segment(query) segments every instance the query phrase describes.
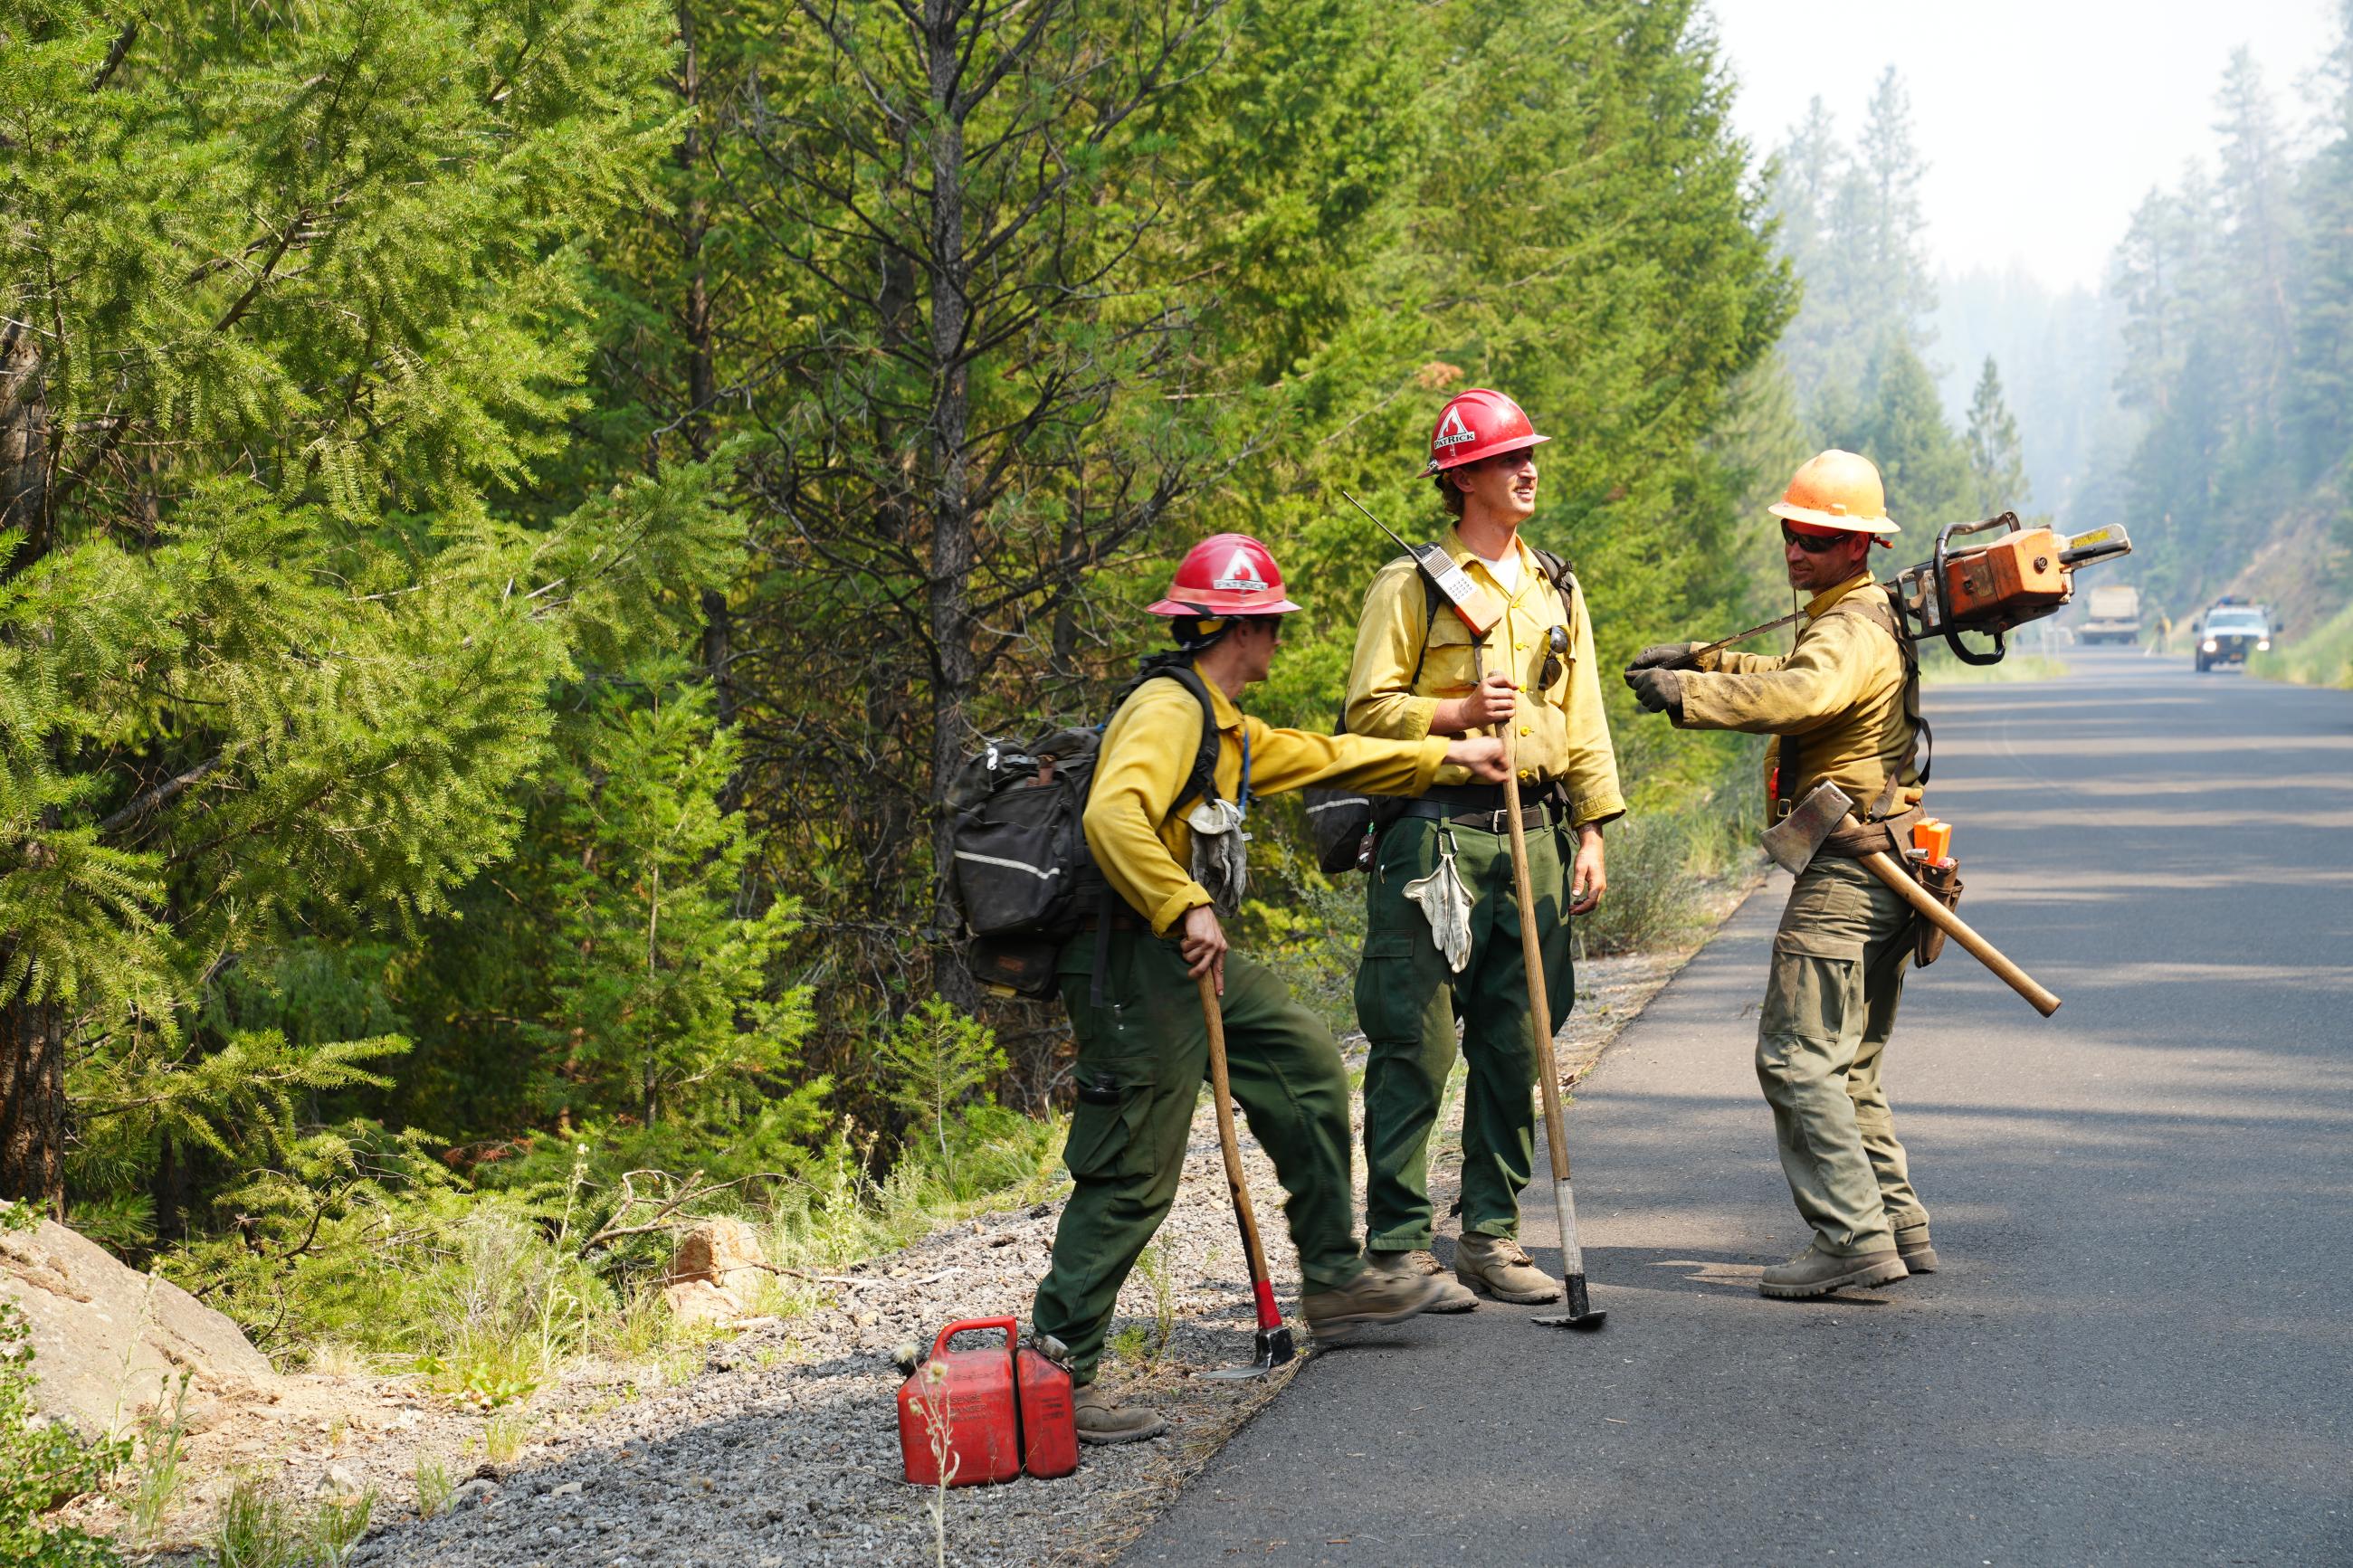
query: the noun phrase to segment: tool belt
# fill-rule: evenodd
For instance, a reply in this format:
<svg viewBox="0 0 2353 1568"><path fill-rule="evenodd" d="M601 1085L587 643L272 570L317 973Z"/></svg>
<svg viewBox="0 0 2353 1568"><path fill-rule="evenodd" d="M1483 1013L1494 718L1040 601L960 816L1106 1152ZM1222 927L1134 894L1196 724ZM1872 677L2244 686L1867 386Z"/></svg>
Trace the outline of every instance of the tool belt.
<svg viewBox="0 0 2353 1568"><path fill-rule="evenodd" d="M1106 923L1100 914L1089 915L1082 920L1080 930L1092 933L1107 925L1109 930L1120 931L1149 931L1145 921L1123 904L1112 910Z"/></svg>
<svg viewBox="0 0 2353 1568"><path fill-rule="evenodd" d="M1402 804L1401 816L1446 821L1501 836L1509 832L1509 812L1502 784L1477 784L1434 786L1423 795ZM1529 828L1552 826L1567 821L1569 809L1565 788L1556 782L1522 795L1523 817Z"/></svg>
<svg viewBox="0 0 2353 1568"><path fill-rule="evenodd" d="M1964 889L1956 866L1939 868L1906 855L1912 826L1926 817L1925 808L1915 805L1893 816L1864 823L1851 823L1835 830L1824 839L1815 854L1858 859L1874 852L1884 853L1905 868L1926 892L1950 910L1957 910ZM1926 968L1941 954L1946 942L1946 931L1915 913L1914 939L1915 967Z"/></svg>

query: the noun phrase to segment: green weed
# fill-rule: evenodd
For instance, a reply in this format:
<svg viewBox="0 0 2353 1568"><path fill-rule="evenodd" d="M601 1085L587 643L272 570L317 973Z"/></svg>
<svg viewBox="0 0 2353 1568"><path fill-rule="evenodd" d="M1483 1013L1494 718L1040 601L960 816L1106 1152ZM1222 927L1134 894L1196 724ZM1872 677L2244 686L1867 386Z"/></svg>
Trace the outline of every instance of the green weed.
<svg viewBox="0 0 2353 1568"><path fill-rule="evenodd" d="M417 1512L420 1519L430 1520L448 1510L454 1491L454 1483L447 1466L440 1459L420 1455L416 1462L413 1479L417 1497Z"/></svg>

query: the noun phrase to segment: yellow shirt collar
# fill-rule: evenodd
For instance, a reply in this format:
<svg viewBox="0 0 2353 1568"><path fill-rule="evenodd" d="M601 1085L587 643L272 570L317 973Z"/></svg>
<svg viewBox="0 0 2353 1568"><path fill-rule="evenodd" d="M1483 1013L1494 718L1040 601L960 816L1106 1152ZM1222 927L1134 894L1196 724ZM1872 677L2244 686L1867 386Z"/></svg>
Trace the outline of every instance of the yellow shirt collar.
<svg viewBox="0 0 2353 1568"><path fill-rule="evenodd" d="M1222 730L1239 729L1242 723L1242 714L1217 682L1199 671L1196 660L1192 668L1209 694L1212 714L1219 728Z"/></svg>
<svg viewBox="0 0 2353 1568"><path fill-rule="evenodd" d="M1818 619L1828 609L1856 590L1870 584L1873 580L1868 570L1862 570L1849 579L1815 595L1806 605L1804 612L1809 620Z"/></svg>
<svg viewBox="0 0 2353 1568"><path fill-rule="evenodd" d="M1450 526L1440 543L1458 564L1468 570L1475 570L1510 603L1515 604L1533 580L1545 576L1542 569L1524 538L1515 531L1513 537L1514 549L1521 563L1518 589L1507 592L1486 572L1484 560L1462 541L1458 523Z"/></svg>

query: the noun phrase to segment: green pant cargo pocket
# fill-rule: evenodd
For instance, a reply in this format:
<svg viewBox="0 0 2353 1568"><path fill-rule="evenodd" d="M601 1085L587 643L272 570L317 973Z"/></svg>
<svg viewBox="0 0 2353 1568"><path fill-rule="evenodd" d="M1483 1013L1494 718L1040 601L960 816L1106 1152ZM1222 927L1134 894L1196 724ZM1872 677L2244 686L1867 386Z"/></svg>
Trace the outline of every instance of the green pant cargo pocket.
<svg viewBox="0 0 2353 1568"><path fill-rule="evenodd" d="M1836 1039L1843 1034L1849 1009L1860 1005L1860 973L1865 948L1862 941L1810 931L1784 929L1774 938L1767 989L1760 1016L1760 1032L1767 1041L1785 1036Z"/></svg>
<svg viewBox="0 0 2353 1568"><path fill-rule="evenodd" d="M1074 1178L1114 1178L1147 1174L1155 1168L1149 1114L1155 1089L1148 1063L1094 1064L1082 1059L1077 1073L1079 1095L1063 1155L1065 1166Z"/></svg>
<svg viewBox="0 0 2353 1568"><path fill-rule="evenodd" d="M1417 944L1437 963L1443 963L1426 928L1419 937L1398 931L1367 936L1354 991L1357 1021L1370 1041L1397 1042L1418 1039L1422 1032L1422 1017L1431 988L1418 973L1419 963Z"/></svg>

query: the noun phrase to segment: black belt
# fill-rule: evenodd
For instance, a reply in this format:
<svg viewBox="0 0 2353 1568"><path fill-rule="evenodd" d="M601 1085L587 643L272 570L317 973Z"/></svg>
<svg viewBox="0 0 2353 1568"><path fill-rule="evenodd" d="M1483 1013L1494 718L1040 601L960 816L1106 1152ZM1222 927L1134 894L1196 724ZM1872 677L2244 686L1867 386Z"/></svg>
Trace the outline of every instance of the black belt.
<svg viewBox="0 0 2353 1568"><path fill-rule="evenodd" d="M1509 832L1509 814L1501 785L1477 786L1442 786L1403 805L1402 816L1442 820L1499 835ZM1523 814L1525 824L1532 827L1548 827L1567 820L1568 807L1550 788L1535 799L1523 798ZM1447 796L1492 791L1494 804L1467 802Z"/></svg>
<svg viewBox="0 0 2353 1568"><path fill-rule="evenodd" d="M1108 924L1110 930L1127 931L1149 931L1148 924L1126 907L1122 907L1112 911ZM1101 929L1103 923L1098 916L1091 915L1082 920L1081 930L1091 932Z"/></svg>

